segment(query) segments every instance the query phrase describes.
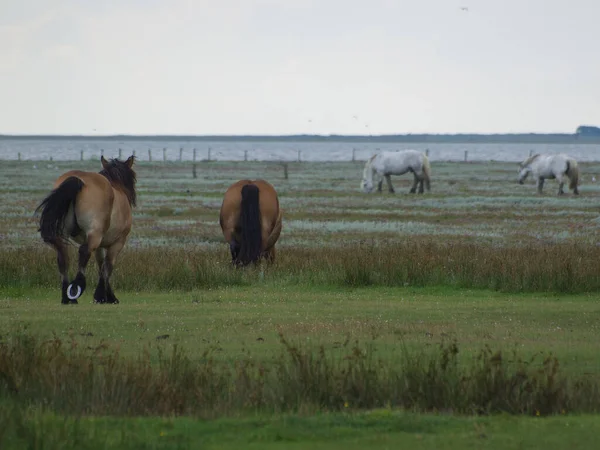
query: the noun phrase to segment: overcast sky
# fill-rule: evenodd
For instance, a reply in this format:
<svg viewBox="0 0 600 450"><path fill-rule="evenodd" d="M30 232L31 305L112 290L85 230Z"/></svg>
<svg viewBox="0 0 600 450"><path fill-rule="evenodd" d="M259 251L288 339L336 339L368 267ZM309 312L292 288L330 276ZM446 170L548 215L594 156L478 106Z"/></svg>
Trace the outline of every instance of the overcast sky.
<svg viewBox="0 0 600 450"><path fill-rule="evenodd" d="M342 134L493 132L572 132L579 124L600 124L600 0L219 0L0 0L0 133L103 134L247 134L338 133Z"/></svg>

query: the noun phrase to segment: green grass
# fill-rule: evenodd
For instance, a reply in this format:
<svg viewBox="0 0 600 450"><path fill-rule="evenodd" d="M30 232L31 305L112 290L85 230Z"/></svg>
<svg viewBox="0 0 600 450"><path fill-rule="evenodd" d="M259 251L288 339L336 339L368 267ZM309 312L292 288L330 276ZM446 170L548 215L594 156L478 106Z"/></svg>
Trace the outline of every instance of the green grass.
<svg viewBox="0 0 600 450"><path fill-rule="evenodd" d="M8 406L0 407L0 421L4 426L0 431L0 440L3 450L28 448L93 450L98 449L240 449L362 449L366 448L457 449L471 448L494 449L589 449L595 447L600 424L596 416L570 416L546 418L534 418L502 416L465 418L439 415L419 415L382 409L359 414L340 413L311 416L295 415L265 416L207 421L185 418L155 418L133 419L111 418L66 418L42 412L32 411L15 415Z"/></svg>
<svg viewBox="0 0 600 450"><path fill-rule="evenodd" d="M167 346L177 343L193 358L198 358L206 348L217 346L219 359L234 361L247 350L260 359L269 357L280 349L278 332L302 344L337 346L349 337L364 342L374 338L380 353L391 356L404 344L420 348L433 345L443 340L456 340L465 354L473 355L485 345L509 350L517 346L528 354L550 351L560 358L565 371L600 373L600 344L595 338L600 328L600 308L596 295L506 294L491 291L437 288L402 288L370 287L362 288L312 287L300 286L236 286L188 292L153 293L149 292L122 292L119 306L91 305L91 292L86 292L76 307L66 307L60 304L58 288L20 291L0 291L0 330L11 330L28 324L30 330L48 337L55 333L63 339L73 335L85 345L96 346L102 342L119 343L124 354L137 355L145 346L159 342ZM156 337L170 335L167 339L157 341Z"/></svg>

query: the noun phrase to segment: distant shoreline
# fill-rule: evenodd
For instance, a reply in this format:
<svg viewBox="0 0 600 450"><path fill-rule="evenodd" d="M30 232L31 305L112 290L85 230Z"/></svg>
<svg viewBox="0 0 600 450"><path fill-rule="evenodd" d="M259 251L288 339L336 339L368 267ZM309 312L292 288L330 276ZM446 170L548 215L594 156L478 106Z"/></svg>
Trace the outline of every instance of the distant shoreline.
<svg viewBox="0 0 600 450"><path fill-rule="evenodd" d="M202 142L210 141L229 142L327 142L372 143L494 143L512 143L581 144L600 144L600 136L585 136L577 134L558 133L554 134L528 133L518 133L513 134L410 134L388 135L0 135L0 140L63 140L108 141L141 141L139 140Z"/></svg>

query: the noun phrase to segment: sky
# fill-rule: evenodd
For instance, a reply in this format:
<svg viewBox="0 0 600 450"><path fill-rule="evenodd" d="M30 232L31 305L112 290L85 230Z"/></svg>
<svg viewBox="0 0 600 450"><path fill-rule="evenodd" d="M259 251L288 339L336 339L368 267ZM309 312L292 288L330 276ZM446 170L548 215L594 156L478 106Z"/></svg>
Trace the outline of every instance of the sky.
<svg viewBox="0 0 600 450"><path fill-rule="evenodd" d="M185 0L0 0L0 134L181 134L204 135L251 134L355 134L573 132L581 124L600 125L600 0L589 0Z"/></svg>

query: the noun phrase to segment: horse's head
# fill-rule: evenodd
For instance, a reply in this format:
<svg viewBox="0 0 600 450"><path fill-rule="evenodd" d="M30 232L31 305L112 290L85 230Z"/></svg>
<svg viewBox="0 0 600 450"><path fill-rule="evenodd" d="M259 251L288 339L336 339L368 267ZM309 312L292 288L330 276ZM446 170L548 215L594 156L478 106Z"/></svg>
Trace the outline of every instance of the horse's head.
<svg viewBox="0 0 600 450"><path fill-rule="evenodd" d="M365 193L371 193L373 190L373 169L371 164L373 159L373 157L369 160L368 160L363 171L363 175L362 180L360 185L360 189Z"/></svg>
<svg viewBox="0 0 600 450"><path fill-rule="evenodd" d="M113 184L120 185L125 192L131 205L136 206L136 192L135 188L136 180L136 173L132 168L136 158L132 155L125 162L115 158L115 159L106 160L102 155L101 157L101 161L103 169L99 173L104 176Z"/></svg>
<svg viewBox="0 0 600 450"><path fill-rule="evenodd" d="M518 180L519 184L524 184L524 182L527 177L531 171L531 167L530 166L525 164L526 163L521 163L518 170Z"/></svg>
<svg viewBox="0 0 600 450"><path fill-rule="evenodd" d="M363 179L360 186L361 190L365 193L371 193L373 190L373 184L372 179L368 180L364 178Z"/></svg>

